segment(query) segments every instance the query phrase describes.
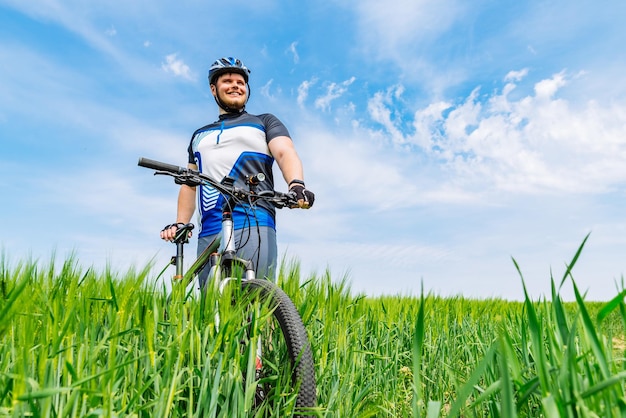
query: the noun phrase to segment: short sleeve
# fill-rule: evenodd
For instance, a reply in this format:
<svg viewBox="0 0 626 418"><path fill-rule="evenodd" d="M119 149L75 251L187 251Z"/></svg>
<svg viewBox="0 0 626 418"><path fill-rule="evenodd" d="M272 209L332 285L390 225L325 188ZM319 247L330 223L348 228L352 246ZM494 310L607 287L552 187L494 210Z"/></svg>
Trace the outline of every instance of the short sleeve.
<svg viewBox="0 0 626 418"><path fill-rule="evenodd" d="M265 127L266 135L266 139L268 143L273 139L280 136L285 136L290 137L289 131L286 127L277 117L272 114L264 114L257 116L262 120Z"/></svg>
<svg viewBox="0 0 626 418"><path fill-rule="evenodd" d="M189 144L188 149L188 163L191 164L196 164L195 153L194 155L192 144L193 146L193 136L192 139Z"/></svg>

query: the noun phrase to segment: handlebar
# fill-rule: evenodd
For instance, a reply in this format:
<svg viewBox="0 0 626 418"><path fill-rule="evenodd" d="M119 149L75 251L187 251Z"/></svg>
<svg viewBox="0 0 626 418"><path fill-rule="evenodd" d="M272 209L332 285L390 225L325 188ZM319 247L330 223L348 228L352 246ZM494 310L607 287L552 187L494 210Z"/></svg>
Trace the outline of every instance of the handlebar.
<svg viewBox="0 0 626 418"><path fill-rule="evenodd" d="M138 160L138 165L143 167L152 169L160 171L164 171L177 174L181 174L185 171L189 170L189 169L166 163L146 158L142 157Z"/></svg>
<svg viewBox="0 0 626 418"><path fill-rule="evenodd" d="M292 208L299 206L294 192L284 193L270 190L259 192L254 191L254 187L266 178L262 173L246 176L246 182L249 186L248 190L234 186L234 182L230 178L226 177L220 182L199 171L141 157L138 162L138 166L156 170L155 175L168 175L172 176L177 184L185 184L192 187L207 184L213 187L226 196L237 199L250 200L262 199L270 203L278 209L286 207Z"/></svg>

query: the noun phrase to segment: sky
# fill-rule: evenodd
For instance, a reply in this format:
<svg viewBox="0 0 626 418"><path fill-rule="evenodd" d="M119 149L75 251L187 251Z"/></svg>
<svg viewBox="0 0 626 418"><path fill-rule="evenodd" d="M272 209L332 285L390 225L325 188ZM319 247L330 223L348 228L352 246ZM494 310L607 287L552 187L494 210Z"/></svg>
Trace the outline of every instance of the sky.
<svg viewBox="0 0 626 418"><path fill-rule="evenodd" d="M217 108L208 88L207 71L212 61L225 56L239 57L251 70L249 113L273 113L286 124L303 163L307 187L317 195L311 210L282 210L277 214L280 259L299 263L303 280L328 274L336 281L346 280L353 292L369 295L433 295L524 300L524 285L531 299L551 298L551 278L559 287L569 264L588 235L571 277L587 300L609 300L619 293L626 268L626 56L626 1L530 0L526 2L482 0L343 0L311 1L263 0L241 3L146 0L0 0L0 247L9 266L33 258L45 263L74 254L81 265L123 271L153 263L156 275L170 260L174 247L158 238L161 227L175 221L178 185L136 165L140 156L186 166L186 150L193 130L217 119ZM570 277L559 288L565 301L574 298ZM196 242L192 240L188 255L194 255ZM277 180L278 191L287 187Z"/></svg>

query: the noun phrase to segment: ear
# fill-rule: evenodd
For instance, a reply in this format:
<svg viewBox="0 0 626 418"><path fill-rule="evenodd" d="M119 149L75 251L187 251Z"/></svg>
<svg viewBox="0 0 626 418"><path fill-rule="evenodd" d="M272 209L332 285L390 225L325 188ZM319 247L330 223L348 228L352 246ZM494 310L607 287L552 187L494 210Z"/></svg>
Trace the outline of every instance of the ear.
<svg viewBox="0 0 626 418"><path fill-rule="evenodd" d="M216 87L214 84L210 84L210 88L213 96L216 96L217 92Z"/></svg>

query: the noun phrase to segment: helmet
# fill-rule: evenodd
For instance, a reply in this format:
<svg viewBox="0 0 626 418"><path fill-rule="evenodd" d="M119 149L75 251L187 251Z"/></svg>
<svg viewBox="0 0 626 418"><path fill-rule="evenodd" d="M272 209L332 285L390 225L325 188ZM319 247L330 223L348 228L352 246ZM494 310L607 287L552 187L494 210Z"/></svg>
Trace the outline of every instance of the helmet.
<svg viewBox="0 0 626 418"><path fill-rule="evenodd" d="M208 74L209 84L215 84L216 80L221 74L228 73L236 73L241 74L244 78L245 82L248 83L250 71L240 60L232 57L225 58L221 58L215 61L211 66Z"/></svg>

